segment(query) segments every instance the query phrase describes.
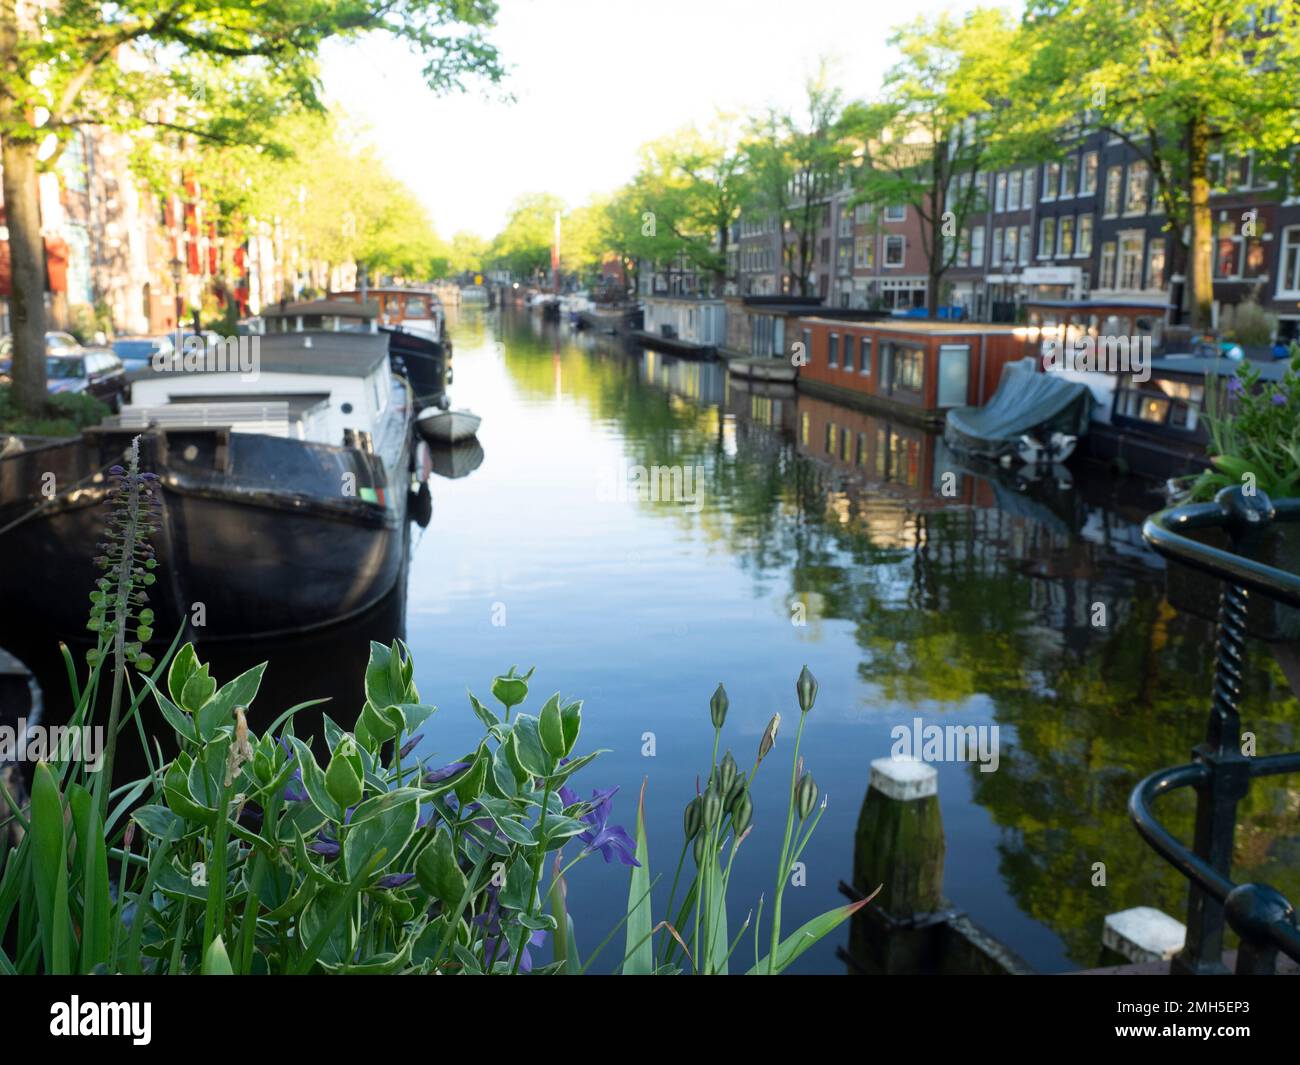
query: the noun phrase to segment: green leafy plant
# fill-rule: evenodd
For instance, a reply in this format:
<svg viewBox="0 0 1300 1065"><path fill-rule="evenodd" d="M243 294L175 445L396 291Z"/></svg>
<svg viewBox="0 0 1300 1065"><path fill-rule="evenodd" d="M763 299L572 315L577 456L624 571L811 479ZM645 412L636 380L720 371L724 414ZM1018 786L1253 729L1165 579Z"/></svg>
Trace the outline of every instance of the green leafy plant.
<svg viewBox="0 0 1300 1065"><path fill-rule="evenodd" d="M1300 488L1300 353L1292 356L1281 383L1261 383L1259 368L1244 361L1223 388L1217 373L1206 374L1204 414L1210 437L1209 450L1212 469L1202 472L1191 485L1191 498L1208 501L1222 488L1247 482L1274 499L1294 496Z"/></svg>
<svg viewBox="0 0 1300 1065"><path fill-rule="evenodd" d="M780 713L773 716L764 732L749 773L741 772L729 750L719 762L718 751L730 701L720 683L709 704L715 739L706 789L689 801L684 812L684 840L667 906L670 915L689 848L696 871L673 921L653 922L650 871L643 816L644 790L638 813L636 855L639 865L632 870L627 915L627 950L622 969L625 974L673 973L685 966L700 975L727 975L734 954L751 923L752 909L733 938L728 931L728 896L736 853L752 832L753 804L750 791L760 768L773 749L780 724ZM777 866L766 954L761 936L764 899L760 898L753 929L754 961L746 975L773 975L782 972L803 953L872 900L875 895L821 914L782 939L783 896L794 867L810 840L825 809L826 799L818 804L818 789L799 752L804 727L815 702L819 685L805 666L796 682L799 716L792 758L785 827Z"/></svg>

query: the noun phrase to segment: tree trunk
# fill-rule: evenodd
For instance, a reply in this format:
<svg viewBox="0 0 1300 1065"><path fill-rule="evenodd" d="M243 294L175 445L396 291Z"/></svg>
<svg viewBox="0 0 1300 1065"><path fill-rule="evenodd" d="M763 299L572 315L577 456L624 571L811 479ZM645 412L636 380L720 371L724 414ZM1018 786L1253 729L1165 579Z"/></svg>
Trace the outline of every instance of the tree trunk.
<svg viewBox="0 0 1300 1065"><path fill-rule="evenodd" d="M1189 155L1191 244L1188 250L1187 271L1189 298L1192 324L1196 329L1207 330L1212 324L1213 280L1213 240L1208 171L1209 141L1209 127L1203 115L1189 121L1188 133Z"/></svg>
<svg viewBox="0 0 1300 1065"><path fill-rule="evenodd" d="M45 284L45 264L40 221L36 144L9 136L2 144L3 187L11 267L11 313L13 344L13 400L20 411L33 415L42 413L47 397L44 294Z"/></svg>

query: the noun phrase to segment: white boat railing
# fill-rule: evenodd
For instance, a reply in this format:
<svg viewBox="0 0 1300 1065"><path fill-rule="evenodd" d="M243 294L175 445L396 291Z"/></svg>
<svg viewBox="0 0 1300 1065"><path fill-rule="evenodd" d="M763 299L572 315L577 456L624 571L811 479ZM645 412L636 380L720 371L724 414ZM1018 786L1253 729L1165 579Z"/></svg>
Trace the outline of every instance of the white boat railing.
<svg viewBox="0 0 1300 1065"><path fill-rule="evenodd" d="M270 401L262 403L241 402L205 404L201 403L178 403L159 406L127 406L117 415L106 419L104 424L110 427L131 428L147 428L151 426L178 428L226 427L236 431L284 437L290 436L289 404L284 401Z"/></svg>

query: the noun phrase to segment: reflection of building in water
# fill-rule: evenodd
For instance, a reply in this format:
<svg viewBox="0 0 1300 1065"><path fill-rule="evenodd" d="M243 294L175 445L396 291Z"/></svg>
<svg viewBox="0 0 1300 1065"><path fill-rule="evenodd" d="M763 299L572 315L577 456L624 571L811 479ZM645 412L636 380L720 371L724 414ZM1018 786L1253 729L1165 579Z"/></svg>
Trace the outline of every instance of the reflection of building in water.
<svg viewBox="0 0 1300 1065"><path fill-rule="evenodd" d="M795 432L796 446L800 453L840 472L852 472L858 480L893 487L898 495L919 500L930 499L946 504L956 503L989 506L994 501L984 481L967 473L954 461L941 436L907 422L901 422L799 392Z"/></svg>
<svg viewBox="0 0 1300 1065"><path fill-rule="evenodd" d="M725 364L707 361L684 360L647 349L642 353L641 368L642 379L648 383L664 389L677 396L703 404L722 404L725 398L727 379Z"/></svg>

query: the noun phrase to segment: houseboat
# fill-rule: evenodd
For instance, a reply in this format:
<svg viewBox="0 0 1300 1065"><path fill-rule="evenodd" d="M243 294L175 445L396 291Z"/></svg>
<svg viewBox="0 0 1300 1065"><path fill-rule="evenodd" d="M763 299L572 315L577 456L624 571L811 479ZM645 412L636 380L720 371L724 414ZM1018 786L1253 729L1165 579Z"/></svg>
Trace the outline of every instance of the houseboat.
<svg viewBox="0 0 1300 1065"><path fill-rule="evenodd" d="M682 297L650 296L644 299L644 327L629 333L630 338L643 346L687 358L712 359L726 340L726 306L724 300Z"/></svg>
<svg viewBox="0 0 1300 1065"><path fill-rule="evenodd" d="M1094 422L1088 439L1087 455L1139 475L1163 481L1198 473L1209 466L1207 447L1211 439L1203 417L1207 403L1207 380L1213 375L1221 380L1220 395L1226 392L1228 378L1234 376L1241 362L1219 357L1172 355L1152 359L1148 374L1117 374L1113 403L1104 421ZM1264 384L1282 381L1288 363L1252 363Z"/></svg>
<svg viewBox="0 0 1300 1065"><path fill-rule="evenodd" d="M409 381L419 403L423 405L437 402L452 382L452 343L447 334L445 310L439 294L433 290L395 286L334 293L331 300L374 304L377 309L376 320L379 330L388 336L394 369Z"/></svg>
<svg viewBox="0 0 1300 1065"><path fill-rule="evenodd" d="M238 338L240 358L208 357L148 374L133 382L132 404L79 438L38 445L0 458L0 551L27 564L0 568L0 596L10 609L35 611L71 633L84 628L85 596L100 575L92 560L108 522L106 469L121 462L133 438L140 436L141 469L158 475L161 504L157 530L150 539L160 565L148 596L160 641L184 627L204 639L243 639L305 631L364 612L395 587L404 564L407 504L411 480L413 400L408 386L390 372L387 337L376 333L303 331ZM41 492L51 474L60 490L52 500Z"/></svg>
<svg viewBox="0 0 1300 1065"><path fill-rule="evenodd" d="M877 321L890 317L886 311L822 307L820 301L796 296L747 296L726 298L726 337L719 354L728 360L728 371L736 377L760 381L793 382L797 375L793 346L800 337L800 330L793 324L802 317L822 317L842 321Z"/></svg>
<svg viewBox="0 0 1300 1065"><path fill-rule="evenodd" d="M578 312L579 321L582 326L594 332L615 335L626 334L644 328L644 311L639 305L622 303L593 303L592 307Z"/></svg>
<svg viewBox="0 0 1300 1065"><path fill-rule="evenodd" d="M940 426L949 408L984 405L995 393L1005 364L1032 354L1021 331L1007 325L888 318L864 323L818 315L798 319L795 325L804 360L799 367L799 390L843 402L855 402L918 422Z"/></svg>

